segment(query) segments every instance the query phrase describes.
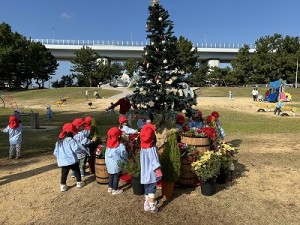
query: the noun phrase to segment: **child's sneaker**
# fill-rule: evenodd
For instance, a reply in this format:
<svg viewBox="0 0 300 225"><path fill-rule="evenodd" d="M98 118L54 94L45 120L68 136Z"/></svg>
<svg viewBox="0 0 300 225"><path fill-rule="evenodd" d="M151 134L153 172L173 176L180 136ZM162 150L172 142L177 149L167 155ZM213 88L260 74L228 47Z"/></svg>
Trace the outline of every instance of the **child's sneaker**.
<svg viewBox="0 0 300 225"><path fill-rule="evenodd" d="M112 188L109 187L108 189L108 193L112 193Z"/></svg>
<svg viewBox="0 0 300 225"><path fill-rule="evenodd" d="M151 213L155 213L159 210L158 209L155 205L152 207L151 206L149 212Z"/></svg>
<svg viewBox="0 0 300 225"><path fill-rule="evenodd" d="M124 193L123 192L123 190L122 189L118 189L116 190L112 190L112 195L116 195Z"/></svg>
<svg viewBox="0 0 300 225"><path fill-rule="evenodd" d="M67 189L67 185L60 185L61 192L65 192Z"/></svg>
<svg viewBox="0 0 300 225"><path fill-rule="evenodd" d="M11 154L11 156L9 156L9 159L13 159L14 158Z"/></svg>
<svg viewBox="0 0 300 225"><path fill-rule="evenodd" d="M80 188L83 187L84 183L82 180L81 182L77 182L77 183L76 187Z"/></svg>
<svg viewBox="0 0 300 225"><path fill-rule="evenodd" d="M150 206L148 201L145 201L144 204L144 211L150 211Z"/></svg>
<svg viewBox="0 0 300 225"><path fill-rule="evenodd" d="M144 203L144 211L148 211L151 212L151 208L149 203L150 202L146 201ZM156 207L159 202L159 201L156 200L154 204L154 207L156 208L156 212L158 209Z"/></svg>

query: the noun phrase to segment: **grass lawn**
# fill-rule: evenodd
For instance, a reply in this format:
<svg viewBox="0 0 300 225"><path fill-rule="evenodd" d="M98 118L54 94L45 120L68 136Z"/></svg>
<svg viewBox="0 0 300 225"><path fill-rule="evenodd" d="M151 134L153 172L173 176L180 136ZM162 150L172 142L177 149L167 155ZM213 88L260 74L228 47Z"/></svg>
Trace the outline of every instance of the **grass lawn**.
<svg viewBox="0 0 300 225"><path fill-rule="evenodd" d="M77 112L75 108L74 111L61 111L55 114L55 119L51 122L44 116L40 116L40 125L45 126L57 126L58 128L50 130L46 132L40 132L36 130L29 129L24 132L24 140L22 148L25 155L51 151L62 126L66 121L71 121L76 118L85 116L89 114L95 118L100 129L101 136L105 136L107 131L115 122L115 118L102 111L96 112L85 112L87 113ZM292 120L280 120L275 123L267 117L262 117L258 114L249 117L249 115L241 112L236 112L222 108L214 107L222 115L222 125L227 133L234 135L261 134L279 133L278 126L280 126L280 133L292 133L300 131L300 126ZM102 90L99 88L61 88L61 89L18 91L5 93L10 95L19 102L28 100L46 102L55 99L60 99L64 97L69 97L75 103L86 99L85 90L89 90L89 97L93 97L93 93L96 89L104 98L118 93L118 91ZM247 97L251 98L251 87L206 87L201 88L196 91L198 97L227 97L228 91L231 90L235 93L235 97ZM12 107L0 108L0 127L4 128L7 124L8 118L12 111ZM8 148L7 135L1 132L0 136L3 143L0 147L0 157L6 157ZM294 98L300 100L300 89L289 88ZM29 117L22 117L23 124L28 125L30 121ZM40 113L41 115L45 114L45 109L34 109L34 112ZM203 109L203 114L209 114L212 109ZM298 105L299 102L294 105ZM39 138L36 138L37 134Z"/></svg>

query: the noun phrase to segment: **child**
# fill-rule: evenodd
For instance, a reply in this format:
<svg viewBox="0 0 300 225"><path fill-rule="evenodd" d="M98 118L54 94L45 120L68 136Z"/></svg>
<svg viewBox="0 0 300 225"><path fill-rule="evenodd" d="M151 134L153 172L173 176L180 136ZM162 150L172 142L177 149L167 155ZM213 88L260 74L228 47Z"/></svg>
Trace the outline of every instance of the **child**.
<svg viewBox="0 0 300 225"><path fill-rule="evenodd" d="M83 187L83 183L81 180L79 165L78 160L76 154L80 154L83 150L83 146L81 146L78 142L73 139L73 135L78 133L78 131L76 127L71 123L66 123L63 127L62 131L59 135L59 140L56 142L54 152L55 157L56 155L58 166L61 167L61 187L60 185L61 192L67 191L67 187L66 183L68 174L70 169L73 170L76 177L77 185L75 185L79 188Z"/></svg>
<svg viewBox="0 0 300 225"><path fill-rule="evenodd" d="M47 117L49 120L53 119L53 113L51 109L51 107L49 104L47 107L47 112L46 113Z"/></svg>
<svg viewBox="0 0 300 225"><path fill-rule="evenodd" d="M138 131L129 127L128 126L128 121L126 116L121 116L121 118L120 116L118 120L119 122L119 127L121 131L127 135L134 134L138 132Z"/></svg>
<svg viewBox="0 0 300 225"><path fill-rule="evenodd" d="M90 154L87 158L90 170L90 173L93 174L95 173L95 154L98 144L100 144L99 141L100 138L98 129L95 119L90 116L86 116L84 120L85 121L84 128L83 132L88 139L93 140L87 147L88 147ZM96 140L94 139L95 137L96 139Z"/></svg>
<svg viewBox="0 0 300 225"><path fill-rule="evenodd" d="M211 114L211 117L212 115L215 119L215 121L220 127L221 123L220 125L220 119L219 118L220 116L218 112L217 111L213 111Z"/></svg>
<svg viewBox="0 0 300 225"><path fill-rule="evenodd" d="M127 153L124 144L121 143L119 139L122 133L122 131L117 127L113 127L108 130L107 137L108 135L106 146L105 157L105 161L108 173L109 173L109 177L108 192L113 194L114 195L122 194L123 190L122 189L118 189L119 179L119 173L122 169L118 166L118 162L126 162L127 160Z"/></svg>
<svg viewBox="0 0 300 225"><path fill-rule="evenodd" d="M203 126L203 122L202 113L201 111L197 110L197 112L193 115L192 120L189 124L189 127L194 128L201 128Z"/></svg>
<svg viewBox="0 0 300 225"><path fill-rule="evenodd" d="M281 112L281 108L284 106L283 99L279 99L281 100L276 104L276 107L274 111L274 116L276 116L276 112L278 112L278 116L279 116Z"/></svg>
<svg viewBox="0 0 300 225"><path fill-rule="evenodd" d="M176 127L180 133L181 131L182 133L183 129L185 121L185 117L183 115L179 114L176 116Z"/></svg>
<svg viewBox="0 0 300 225"><path fill-rule="evenodd" d="M85 132L84 131L84 126L85 122L83 118L78 118L74 120L73 120L72 124L77 128L78 132L79 133L75 134L73 138L79 143L83 146L83 151L77 154L81 176L84 177L85 175L85 169L86 159L87 155L90 155L90 153L87 147L87 145L91 143L91 140L89 139L88 138L89 133ZM75 175L74 172L73 170L72 177L76 176Z"/></svg>
<svg viewBox="0 0 300 225"><path fill-rule="evenodd" d="M157 212L158 210L156 206L158 201L155 201L156 187L156 183L162 176L160 167L161 167L158 156L157 151L156 142L156 138L155 134L156 128L150 121L149 123L145 124L141 130L140 134L141 146L140 158L141 170L141 184L144 184L145 198L144 206L144 210L153 213Z"/></svg>
<svg viewBox="0 0 300 225"><path fill-rule="evenodd" d="M9 159L13 159L15 156L17 160L18 159L21 158L21 150L22 136L23 128L19 120L16 115L11 115L9 118L9 123L7 127L2 130L4 133L8 133L9 137L10 148L9 151Z"/></svg>
<svg viewBox="0 0 300 225"><path fill-rule="evenodd" d="M223 142L224 142L225 134L225 133L224 129L220 126L220 122L216 116L219 116L218 112L214 111L211 116L208 116L206 121L208 126L211 122L214 124L216 131L217 132L219 137L222 141Z"/></svg>

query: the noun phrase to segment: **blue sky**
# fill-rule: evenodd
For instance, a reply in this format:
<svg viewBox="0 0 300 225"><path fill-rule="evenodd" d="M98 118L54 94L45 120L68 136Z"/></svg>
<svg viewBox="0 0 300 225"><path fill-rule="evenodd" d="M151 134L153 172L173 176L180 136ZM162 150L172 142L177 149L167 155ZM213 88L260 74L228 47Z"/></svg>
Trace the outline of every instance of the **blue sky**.
<svg viewBox="0 0 300 225"><path fill-rule="evenodd" d="M95 40L146 41L146 22L150 0L43 0L1 0L0 15L0 22L8 23L11 27L13 32L17 32L29 38L50 39L81 40ZM174 32L176 36L183 36L194 43L235 43L254 44L256 40L262 37L276 33L292 36L300 36L300 17L299 12L300 0L184 0L160 0L160 2L170 15L170 19L174 22ZM69 74L70 63L60 62L60 66L56 73L55 79L65 74Z"/></svg>

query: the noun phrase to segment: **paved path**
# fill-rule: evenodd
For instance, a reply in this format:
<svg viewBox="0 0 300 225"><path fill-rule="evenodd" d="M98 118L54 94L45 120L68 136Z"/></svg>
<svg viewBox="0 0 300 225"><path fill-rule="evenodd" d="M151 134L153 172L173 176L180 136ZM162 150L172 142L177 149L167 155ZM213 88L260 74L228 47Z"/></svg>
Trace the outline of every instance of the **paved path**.
<svg viewBox="0 0 300 225"><path fill-rule="evenodd" d="M111 90L122 91L122 93L115 95L114 95L109 98L114 99L119 99L126 96L128 94L133 94L133 91L132 90L127 88L128 87L119 87L115 88L110 86L102 86L102 89Z"/></svg>

